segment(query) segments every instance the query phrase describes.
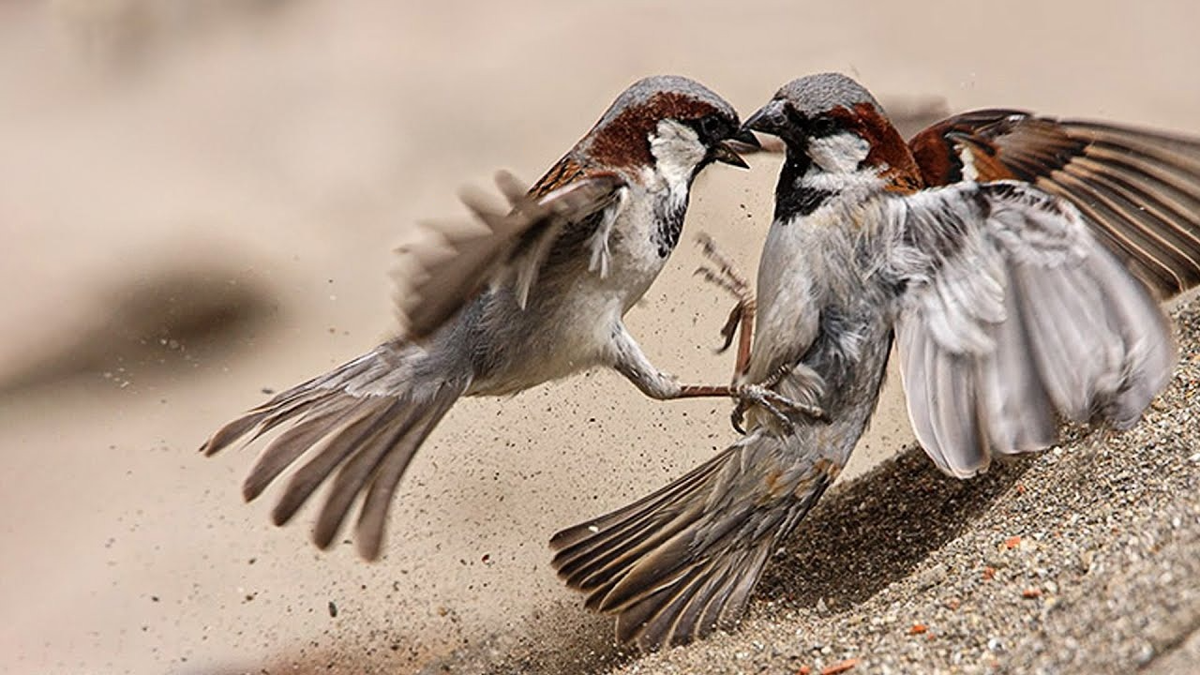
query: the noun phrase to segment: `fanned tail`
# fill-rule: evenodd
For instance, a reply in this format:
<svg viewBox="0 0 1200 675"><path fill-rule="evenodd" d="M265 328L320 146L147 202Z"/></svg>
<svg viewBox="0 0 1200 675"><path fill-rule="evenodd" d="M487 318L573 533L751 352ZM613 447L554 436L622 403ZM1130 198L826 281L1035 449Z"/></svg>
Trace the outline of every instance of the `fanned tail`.
<svg viewBox="0 0 1200 675"><path fill-rule="evenodd" d="M271 515L276 526L286 524L328 478L331 484L312 533L315 545L326 549L334 540L360 493L363 497L355 535L358 552L369 561L378 558L382 546L389 506L399 483L415 452L470 383L469 378L435 377L436 369L427 367L428 354L417 346L389 343L330 372L289 389L223 426L200 449L209 456L245 438L247 444L279 426L289 427L268 444L243 483L243 496L248 501L255 499L286 470L307 454L311 457L293 473Z"/></svg>
<svg viewBox="0 0 1200 675"><path fill-rule="evenodd" d="M837 474L830 461L797 458L798 465L781 467L780 445L795 441L758 432L750 435L669 485L617 511L559 532L549 542L556 553L552 564L567 585L587 594L587 608L616 616L616 636L623 642L634 642L644 650L689 643L720 629L732 629L741 618L765 564L778 541L789 533L820 497Z"/></svg>

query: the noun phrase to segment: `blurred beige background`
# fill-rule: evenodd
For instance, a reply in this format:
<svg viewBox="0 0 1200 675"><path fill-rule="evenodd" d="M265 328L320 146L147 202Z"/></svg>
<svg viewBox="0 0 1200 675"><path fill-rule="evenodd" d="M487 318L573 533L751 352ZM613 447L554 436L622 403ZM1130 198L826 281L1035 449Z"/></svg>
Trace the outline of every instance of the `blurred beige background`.
<svg viewBox="0 0 1200 675"><path fill-rule="evenodd" d="M725 402L652 403L610 373L593 374L503 400L466 400L451 413L412 466L395 507L388 555L374 566L359 562L349 545L320 554L307 542L306 521L281 530L269 526L266 502L243 506L238 486L253 457L249 450L203 460L194 450L213 428L264 397L371 347L391 330L388 281L391 244L417 219L460 213L455 189L505 166L532 180L586 131L621 88L645 74L671 72L697 77L749 113L792 77L820 70L842 70L860 79L895 112L1002 105L1200 133L1200 5L1186 0L1148 4L1089 2L770 3L636 2L385 3L362 0L12 0L0 4L0 446L6 469L0 496L6 554L0 560L0 671L19 673L411 672L434 663L483 670L492 656L538 639L562 661L599 669L610 656L608 620L588 615L551 572L546 540L558 529L627 502L678 475L732 439ZM689 380L724 380L731 363L710 353L729 301L690 278L699 256L685 244L630 321L655 361ZM689 232L709 231L750 273L768 222L777 158L758 156L750 173L715 167L701 178L687 223ZM911 439L895 391L889 393L856 470Z"/></svg>

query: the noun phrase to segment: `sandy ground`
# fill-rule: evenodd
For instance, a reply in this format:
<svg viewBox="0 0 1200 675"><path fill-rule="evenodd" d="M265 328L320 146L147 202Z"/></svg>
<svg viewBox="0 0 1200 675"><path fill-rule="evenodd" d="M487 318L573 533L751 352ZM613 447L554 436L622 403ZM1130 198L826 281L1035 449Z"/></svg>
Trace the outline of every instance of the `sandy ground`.
<svg viewBox="0 0 1200 675"><path fill-rule="evenodd" d="M1146 549L1195 553L1195 462L1152 418L1149 459L1085 436L1082 456L1063 451L964 485L941 479L913 452L831 496L770 574L744 630L693 648L631 663L609 644L609 620L588 615L552 575L546 541L555 530L629 501L679 474L733 439L723 402L651 403L614 375L597 373L502 400L465 401L451 413L412 466L393 512L393 536L383 562L364 565L347 544L322 554L307 543L305 525L272 528L266 503L241 505L238 486L253 457L247 450L204 460L194 450L214 427L265 396L367 349L390 331L388 250L409 222L459 212L454 191L505 166L532 180L558 157L629 82L648 73L677 72L700 79L749 112L791 77L829 68L854 74L896 112L943 100L954 110L995 104L1200 132L1199 7L1189 2L1162 3L1153 12L1083 3L877 5L863 2L798 9L789 3L734 10L729 3L608 4L442 2L436 10L369 2L59 0L0 4L0 328L0 446L8 473L0 498L7 553L0 561L0 671L26 673L414 672L420 669L667 672L776 670L860 657L862 670L927 663L967 670L1022 664L1055 670L1133 666L1170 650L1197 621L1196 595L1161 596L1197 572L1103 561L1127 540L1097 529L1102 572L1048 577L1069 601L1045 612L1059 633L1029 622L1036 605L1005 593L1044 579L1015 562L999 568L1005 594L974 581L1001 538L1062 530L1060 510L1035 527L1041 495L1083 494L1069 508L1114 530L1152 533L1178 515L1182 534L1146 539ZM685 245L629 320L654 360L688 380L724 381L730 362L711 353L728 301L691 279L698 253ZM708 231L751 273L769 215L777 159L762 155L749 173L718 167L702 176L688 217L688 232ZM848 479L912 441L900 402L890 390ZM1087 478L1108 469L1155 499L1153 513L1121 519L1123 502ZM959 661L936 641L916 652L902 631L910 620L961 637ZM856 563L858 579L815 575L795 558L811 540L828 568ZM942 565L926 605L898 607L918 576ZM1114 598L1129 596L1134 624L1084 609ZM1034 658L1087 644L1098 655L1082 662ZM1158 639L1142 633L1162 616L1192 617ZM932 608L956 597L963 604L944 618ZM1175 409L1156 412L1163 424L1183 424ZM998 658L985 633L1005 645Z"/></svg>
<svg viewBox="0 0 1200 675"><path fill-rule="evenodd" d="M1200 636L1200 428L1193 402L1200 393L1200 303L1193 301L1175 312L1184 351L1174 380L1136 429L1120 434L1102 430L1068 429L1062 444L1042 454L1004 462L979 480L964 483L939 474L919 447L911 447L862 476L836 486L772 560L757 591L758 599L737 631L640 659L614 650L604 640L608 626L591 627L564 640L533 631L498 649L464 650L424 672L489 673L615 672L624 674L817 673L853 664L852 673L1111 673L1146 672L1188 675L1197 672Z"/></svg>

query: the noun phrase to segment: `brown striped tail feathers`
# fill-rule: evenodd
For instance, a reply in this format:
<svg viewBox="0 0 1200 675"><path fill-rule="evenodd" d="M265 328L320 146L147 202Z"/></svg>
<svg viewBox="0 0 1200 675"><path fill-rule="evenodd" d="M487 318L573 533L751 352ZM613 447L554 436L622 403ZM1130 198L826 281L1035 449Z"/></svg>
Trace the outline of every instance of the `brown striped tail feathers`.
<svg viewBox="0 0 1200 675"><path fill-rule="evenodd" d="M329 547L361 494L362 503L355 529L356 546L361 556L369 560L377 559L381 551L389 508L399 482L415 453L470 382L468 378L432 378L422 374L427 370L412 365L424 356L417 347L387 344L322 376L297 385L222 427L200 448L208 456L244 439L248 443L281 426L288 427L268 443L242 486L246 501L255 499L290 467L297 465L271 515L276 526L286 524L325 481L331 484L313 530L313 540L320 549Z"/></svg>
<svg viewBox="0 0 1200 675"><path fill-rule="evenodd" d="M552 539L553 565L567 585L587 594L587 608L616 616L616 633L619 641L636 643L643 650L686 644L718 630L732 629L740 620L767 561L781 539L789 533L821 496L833 478L823 463L802 464L775 473L764 468L778 464L758 461L764 452L775 452L785 439L762 433L753 433L661 490L616 511L557 533Z"/></svg>

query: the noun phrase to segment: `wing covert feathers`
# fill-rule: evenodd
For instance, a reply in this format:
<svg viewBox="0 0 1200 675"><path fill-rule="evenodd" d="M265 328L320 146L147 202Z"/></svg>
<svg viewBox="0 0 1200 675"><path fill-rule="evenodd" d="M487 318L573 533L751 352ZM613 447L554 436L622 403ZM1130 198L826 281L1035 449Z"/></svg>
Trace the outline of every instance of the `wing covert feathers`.
<svg viewBox="0 0 1200 675"><path fill-rule="evenodd" d="M613 205L624 182L613 173L581 171L563 185L540 184L527 194L518 179L503 171L496 176L497 187L508 203L502 208L477 191L465 190L460 197L474 218L467 223L445 221L424 223L412 240L397 249L398 259L392 275L396 290L394 298L405 338L419 340L435 331L487 286L512 282L519 305L524 308L532 286L562 230L587 222L590 216Z"/></svg>
<svg viewBox="0 0 1200 675"><path fill-rule="evenodd" d="M1016 182L956 185L907 199L902 211L899 238L898 273L909 282L897 323L898 345L910 417L920 442L942 471L964 478L986 468L992 455L1045 449L1055 441L1057 421L1054 412L1077 422L1101 418L1120 428L1131 426L1167 382L1175 363L1175 349L1167 319L1147 289L1091 235L1078 212L1068 203Z"/></svg>
<svg viewBox="0 0 1200 675"><path fill-rule="evenodd" d="M951 117L917 134L909 143L928 186L950 185L963 180L990 181L1012 179L1028 182L1075 205L1103 244L1148 283L1160 297L1170 297L1200 284L1200 139L1109 124L1041 117L1014 110L982 110Z"/></svg>

